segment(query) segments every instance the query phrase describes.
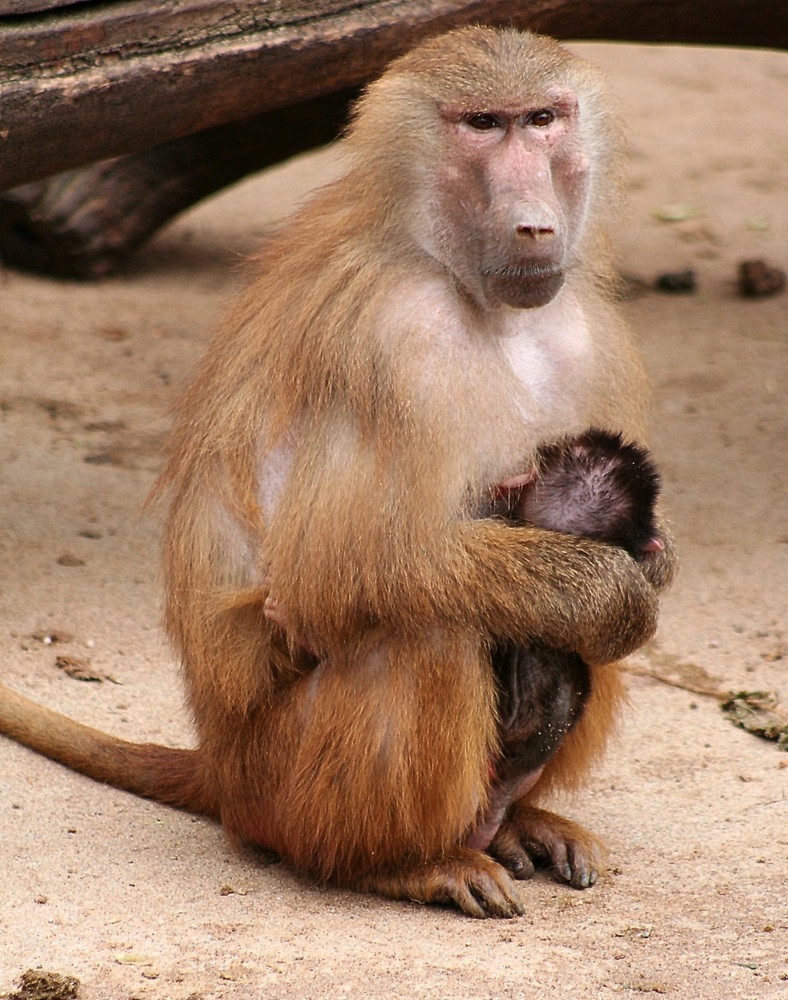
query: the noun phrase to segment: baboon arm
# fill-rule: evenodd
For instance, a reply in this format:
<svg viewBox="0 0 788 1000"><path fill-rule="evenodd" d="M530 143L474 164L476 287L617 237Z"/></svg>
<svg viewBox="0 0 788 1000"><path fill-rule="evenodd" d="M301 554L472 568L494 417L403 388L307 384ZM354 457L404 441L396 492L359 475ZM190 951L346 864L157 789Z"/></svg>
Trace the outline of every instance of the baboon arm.
<svg viewBox="0 0 788 1000"><path fill-rule="evenodd" d="M454 612L490 634L525 643L537 640L552 648L576 652L590 665L608 663L626 656L645 642L655 631L658 618L657 594L633 559L621 549L588 540L528 527L516 527L490 520L463 525L460 532L467 568L466 589L460 578L447 596L466 597L465 604Z"/></svg>
<svg viewBox="0 0 788 1000"><path fill-rule="evenodd" d="M274 586L287 609L288 632L316 637L315 649L329 649L375 625L412 635L435 628L458 628L523 643L539 641L550 647L578 653L588 664L610 663L630 654L653 635L658 621L658 594L635 562L623 549L530 527L516 527L492 520L461 522L454 526L451 550L413 564L376 564L365 582L362 572L355 571L350 579L343 565L311 568L309 587Z"/></svg>
<svg viewBox="0 0 788 1000"><path fill-rule="evenodd" d="M418 466L424 457L407 458L395 469L365 444L359 435L340 447L328 427L315 426L272 504L274 512L267 538L269 575L275 596L287 610L288 632L317 637L317 651L338 649L367 628L381 626L409 634L454 626L523 643L542 641L548 646L578 653L589 664L609 663L631 653L652 635L657 625L657 594L637 563L623 549L530 526L516 526L498 519L453 515L438 478L430 479ZM446 490L461 491L450 483Z"/></svg>

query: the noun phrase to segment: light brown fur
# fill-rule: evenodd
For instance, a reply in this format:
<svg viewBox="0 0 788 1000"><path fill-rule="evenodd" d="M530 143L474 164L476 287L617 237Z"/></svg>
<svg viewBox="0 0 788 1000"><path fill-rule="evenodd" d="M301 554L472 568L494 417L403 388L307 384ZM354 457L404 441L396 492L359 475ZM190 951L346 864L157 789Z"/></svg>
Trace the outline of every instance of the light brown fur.
<svg viewBox="0 0 788 1000"><path fill-rule="evenodd" d="M488 652L491 635L577 651L590 664L611 664L653 634L670 549L645 572L622 550L529 527L508 525L478 515L494 484L529 467L539 445L595 424L642 440L646 390L640 363L603 288L611 269L604 225L617 198L618 131L595 72L551 41L513 32L469 29L434 39L396 62L362 100L347 142L349 170L271 237L255 262L255 281L218 335L181 405L156 495L170 497L165 547L166 627L180 655L199 742L194 753L135 748L93 733L87 752L76 752L85 734L60 716L38 727L41 709L0 690L0 730L73 767L145 795L219 817L231 837L258 841L315 878L425 901L453 902L473 915L522 912L511 875L488 856L463 846L486 804L490 757L497 744L494 687ZM478 163L467 168L462 143L484 144L459 118L463 113L541 108L567 89L577 96L578 114L566 113L567 138L553 164L556 203L585 210L565 241L565 287L546 309L516 309L491 299L465 249L477 238L503 257L492 222L530 177L506 166L488 205ZM500 833L528 843L551 822L529 805L554 786L576 786L602 751L623 696L617 669L608 665L598 670L586 712L525 802L515 804ZM574 836L579 867L599 864L596 838L555 816L548 854L557 864ZM533 345L551 377L526 386L529 368L518 353ZM264 614L270 588L287 609L289 637ZM318 655L311 658L292 639L308 632ZM452 184L469 186L467 202L444 196ZM547 140L534 137L537 159Z"/></svg>

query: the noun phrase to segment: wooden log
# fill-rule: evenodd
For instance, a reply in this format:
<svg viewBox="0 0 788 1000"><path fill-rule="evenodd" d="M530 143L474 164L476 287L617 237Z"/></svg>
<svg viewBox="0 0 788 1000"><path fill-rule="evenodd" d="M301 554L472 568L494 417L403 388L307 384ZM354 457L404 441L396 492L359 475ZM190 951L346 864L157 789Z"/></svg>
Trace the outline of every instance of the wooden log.
<svg viewBox="0 0 788 1000"><path fill-rule="evenodd" d="M708 3L667 0L538 0L474 3L387 0L353 4L325 0L317 10L313 0L217 3L213 0L159 3L81 4L74 10L74 0L0 0L0 30L3 42L0 70L0 183L26 176L28 182L0 196L0 258L14 266L63 277L94 278L110 272L175 214L240 177L335 137L358 86L337 90L342 83L360 84L423 34L470 21L508 22L561 36L786 44L786 10L751 0L719 0L710 18ZM76 169L72 167L110 153L114 158ZM237 123L236 117L262 107L263 113ZM39 179L66 165L73 168L44 180ZM223 123L193 132L210 121Z"/></svg>
<svg viewBox="0 0 788 1000"><path fill-rule="evenodd" d="M470 22L509 23L562 37L750 45L785 47L788 40L788 5L770 0L449 0L163 0L70 3L65 0L0 0L0 191L102 159L141 151L186 135L361 84L423 35Z"/></svg>
<svg viewBox="0 0 788 1000"><path fill-rule="evenodd" d="M249 121L219 126L139 153L104 161L15 188L0 196L0 259L17 268L66 278L93 279L108 275L178 212L252 172L334 139L344 126L350 102L358 91L342 91L302 104L267 113Z"/></svg>

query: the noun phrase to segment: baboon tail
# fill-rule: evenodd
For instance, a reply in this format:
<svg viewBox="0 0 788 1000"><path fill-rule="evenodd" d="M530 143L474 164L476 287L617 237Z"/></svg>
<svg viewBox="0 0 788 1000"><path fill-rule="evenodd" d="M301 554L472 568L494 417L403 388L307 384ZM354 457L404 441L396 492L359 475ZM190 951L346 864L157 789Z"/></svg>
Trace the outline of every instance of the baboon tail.
<svg viewBox="0 0 788 1000"><path fill-rule="evenodd" d="M0 729L1 733L67 767L91 778L155 801L216 819L220 819L220 807L216 795L207 791L199 750L169 748L161 745L132 743L91 728L36 703L0 683Z"/></svg>

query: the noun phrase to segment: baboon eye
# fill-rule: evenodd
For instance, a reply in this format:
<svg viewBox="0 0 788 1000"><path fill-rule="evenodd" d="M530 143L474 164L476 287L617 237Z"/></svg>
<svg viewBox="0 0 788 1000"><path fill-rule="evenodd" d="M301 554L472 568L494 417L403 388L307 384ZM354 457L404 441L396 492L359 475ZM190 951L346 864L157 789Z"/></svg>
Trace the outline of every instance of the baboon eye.
<svg viewBox="0 0 788 1000"><path fill-rule="evenodd" d="M543 128L547 127L553 123L555 119L555 113L549 109L540 109L530 114L529 123L534 126L539 128Z"/></svg>
<svg viewBox="0 0 788 1000"><path fill-rule="evenodd" d="M464 120L471 128L481 131L485 131L501 127L501 122L498 117L490 113L482 112L470 113L464 116Z"/></svg>

